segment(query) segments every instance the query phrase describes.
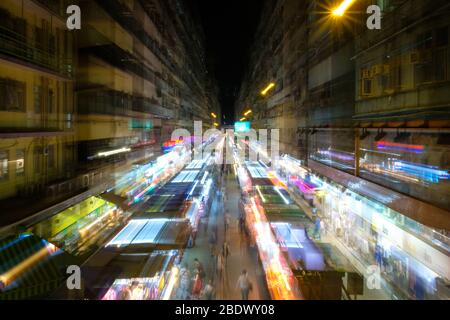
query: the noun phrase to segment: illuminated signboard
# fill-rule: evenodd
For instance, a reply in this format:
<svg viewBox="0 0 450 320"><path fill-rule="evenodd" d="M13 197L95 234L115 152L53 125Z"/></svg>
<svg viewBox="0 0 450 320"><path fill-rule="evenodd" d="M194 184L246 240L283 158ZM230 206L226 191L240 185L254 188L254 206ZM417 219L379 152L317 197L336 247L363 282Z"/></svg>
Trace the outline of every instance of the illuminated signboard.
<svg viewBox="0 0 450 320"><path fill-rule="evenodd" d="M130 119L130 121L129 125L130 129L143 129L148 130L153 129L153 122L150 120L144 120L138 119L132 118L134 119Z"/></svg>
<svg viewBox="0 0 450 320"><path fill-rule="evenodd" d="M235 122L235 132L249 132L250 130L250 122L246 121L242 122Z"/></svg>
<svg viewBox="0 0 450 320"><path fill-rule="evenodd" d="M175 140L170 140L165 142L164 142L162 146L163 153L167 153L172 151L175 147L180 145L184 142L182 140L178 140L174 141Z"/></svg>

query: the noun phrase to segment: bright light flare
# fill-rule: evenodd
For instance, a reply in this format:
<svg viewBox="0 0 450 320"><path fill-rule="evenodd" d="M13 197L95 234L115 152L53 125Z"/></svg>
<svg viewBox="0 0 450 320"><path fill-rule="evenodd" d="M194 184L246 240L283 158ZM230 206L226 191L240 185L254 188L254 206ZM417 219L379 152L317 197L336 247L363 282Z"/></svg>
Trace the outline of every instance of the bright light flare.
<svg viewBox="0 0 450 320"><path fill-rule="evenodd" d="M346 11L356 0L344 0L337 8L332 11L332 14L335 16L343 16Z"/></svg>
<svg viewBox="0 0 450 320"><path fill-rule="evenodd" d="M249 110L243 114L246 116L247 116L252 113L252 110Z"/></svg>

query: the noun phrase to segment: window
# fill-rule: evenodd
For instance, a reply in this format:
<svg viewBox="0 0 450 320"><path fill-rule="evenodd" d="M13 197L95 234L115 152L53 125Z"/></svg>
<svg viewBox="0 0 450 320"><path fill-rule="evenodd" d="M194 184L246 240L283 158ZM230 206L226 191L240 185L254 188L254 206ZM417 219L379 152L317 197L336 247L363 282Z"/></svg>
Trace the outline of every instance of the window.
<svg viewBox="0 0 450 320"><path fill-rule="evenodd" d="M364 96L368 96L372 95L372 79L365 79L363 80L362 81L362 95Z"/></svg>
<svg viewBox="0 0 450 320"><path fill-rule="evenodd" d="M391 90L395 90L401 88L402 82L402 71L401 66L398 62L393 64L390 68L389 81L389 89Z"/></svg>
<svg viewBox="0 0 450 320"><path fill-rule="evenodd" d="M7 151L0 151L0 180L7 180L8 178L8 172L9 156L9 152Z"/></svg>
<svg viewBox="0 0 450 320"><path fill-rule="evenodd" d="M433 36L431 31L420 34L417 38L418 48L419 49L430 49L432 46L433 40Z"/></svg>
<svg viewBox="0 0 450 320"><path fill-rule="evenodd" d="M435 43L436 47L440 47L447 46L448 44L448 28L447 26L436 30L436 41Z"/></svg>
<svg viewBox="0 0 450 320"><path fill-rule="evenodd" d="M51 145L47 147L48 166L48 168L54 168L55 166L55 146L53 145Z"/></svg>
<svg viewBox="0 0 450 320"><path fill-rule="evenodd" d="M25 149L17 149L16 152L16 175L19 176L23 175L25 171L24 160L25 162Z"/></svg>
<svg viewBox="0 0 450 320"><path fill-rule="evenodd" d="M54 112L54 91L51 89L49 89L48 94L48 113L50 113L50 114Z"/></svg>
<svg viewBox="0 0 450 320"><path fill-rule="evenodd" d="M0 78L0 110L8 111L25 112L25 83L5 78Z"/></svg>
<svg viewBox="0 0 450 320"><path fill-rule="evenodd" d="M34 147L33 158L33 168L35 173L40 173L41 171L41 160L43 152L42 147L36 146Z"/></svg>
<svg viewBox="0 0 450 320"><path fill-rule="evenodd" d="M39 86L34 86L34 107L35 113L39 113L41 112L42 96L42 88Z"/></svg>
<svg viewBox="0 0 450 320"><path fill-rule="evenodd" d="M446 81L448 78L448 27L447 26L423 34L418 37L420 50L418 52L414 70L415 74L415 82L417 85L425 83L430 83L438 81Z"/></svg>

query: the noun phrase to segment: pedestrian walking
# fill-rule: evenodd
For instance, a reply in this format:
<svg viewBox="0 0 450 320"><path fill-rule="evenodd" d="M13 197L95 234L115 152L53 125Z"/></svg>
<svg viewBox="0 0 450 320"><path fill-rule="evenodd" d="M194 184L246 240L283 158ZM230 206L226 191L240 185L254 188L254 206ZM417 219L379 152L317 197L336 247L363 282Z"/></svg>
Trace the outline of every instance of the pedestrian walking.
<svg viewBox="0 0 450 320"><path fill-rule="evenodd" d="M316 240L320 240L320 234L321 224L321 220L317 215L314 225L314 237Z"/></svg>
<svg viewBox="0 0 450 320"><path fill-rule="evenodd" d="M208 228L209 222L209 216L207 215L205 215L202 220L203 221L204 231L206 233Z"/></svg>
<svg viewBox="0 0 450 320"><path fill-rule="evenodd" d="M239 228L239 232L242 234L244 232L245 220L244 216L241 211L241 213L239 215L238 224Z"/></svg>
<svg viewBox="0 0 450 320"><path fill-rule="evenodd" d="M186 262L180 270L180 281L178 291L178 295L181 300L187 300L189 297L190 276L190 275Z"/></svg>
<svg viewBox="0 0 450 320"><path fill-rule="evenodd" d="M241 233L240 236L240 250L242 255L244 255L248 246L248 242L247 235L245 233Z"/></svg>
<svg viewBox="0 0 450 320"><path fill-rule="evenodd" d="M223 276L224 266L224 261L223 254L221 253L217 255L217 259L216 268L218 279L221 280Z"/></svg>
<svg viewBox="0 0 450 320"><path fill-rule="evenodd" d="M228 210L227 210L224 218L225 222L225 234L226 234L230 226L231 222L231 217Z"/></svg>
<svg viewBox="0 0 450 320"><path fill-rule="evenodd" d="M187 247L190 248L192 248L194 245L194 241L192 233L189 235L189 237Z"/></svg>
<svg viewBox="0 0 450 320"><path fill-rule="evenodd" d="M202 278L200 279L204 279L206 275L203 265L196 257L194 260L194 267L197 272L198 270L199 276Z"/></svg>
<svg viewBox="0 0 450 320"><path fill-rule="evenodd" d="M217 239L216 232L215 230L212 230L209 235L209 241L210 251L211 257L213 257L215 253L215 248Z"/></svg>
<svg viewBox="0 0 450 320"><path fill-rule="evenodd" d="M196 270L195 275L193 279L192 297L195 299L199 299L202 289L203 285L202 284L202 279L200 275L199 270Z"/></svg>
<svg viewBox="0 0 450 320"><path fill-rule="evenodd" d="M224 196L224 202L226 202L228 198L227 195L227 189L225 184L223 192Z"/></svg>
<svg viewBox="0 0 450 320"><path fill-rule="evenodd" d="M215 295L215 290L212 283L212 279L209 279L208 283L207 283L203 289L201 294L202 300L213 300L213 299Z"/></svg>
<svg viewBox="0 0 450 320"><path fill-rule="evenodd" d="M227 261L230 254L230 249L228 244L225 240L222 247L222 252L224 267L225 270L227 266Z"/></svg>
<svg viewBox="0 0 450 320"><path fill-rule="evenodd" d="M244 269L238 279L236 286L240 291L242 300L248 300L250 291L252 291L253 287L252 283L251 282L248 277L248 275L246 269Z"/></svg>

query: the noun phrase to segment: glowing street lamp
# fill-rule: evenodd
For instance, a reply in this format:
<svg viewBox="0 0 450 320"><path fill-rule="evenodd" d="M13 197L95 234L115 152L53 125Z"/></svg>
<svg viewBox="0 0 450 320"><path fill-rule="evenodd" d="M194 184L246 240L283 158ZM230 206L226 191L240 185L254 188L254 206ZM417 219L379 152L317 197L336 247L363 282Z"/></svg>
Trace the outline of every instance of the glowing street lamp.
<svg viewBox="0 0 450 320"><path fill-rule="evenodd" d="M215 122L214 125L216 127L220 126L219 125L219 124Z"/></svg>
<svg viewBox="0 0 450 320"><path fill-rule="evenodd" d="M247 116L252 113L252 110L249 110L245 112L244 115Z"/></svg>
<svg viewBox="0 0 450 320"><path fill-rule="evenodd" d="M339 6L332 11L332 14L335 16L343 16L345 12L356 0L344 0Z"/></svg>
<svg viewBox="0 0 450 320"><path fill-rule="evenodd" d="M217 115L213 112L212 111L211 115L215 120L217 117Z"/></svg>
<svg viewBox="0 0 450 320"><path fill-rule="evenodd" d="M269 91L275 87L275 83L271 82L273 83L270 83L263 91L262 89L261 93L264 97Z"/></svg>
<svg viewBox="0 0 450 320"><path fill-rule="evenodd" d="M246 120L246 117L244 117L240 119L240 123L241 122Z"/></svg>

